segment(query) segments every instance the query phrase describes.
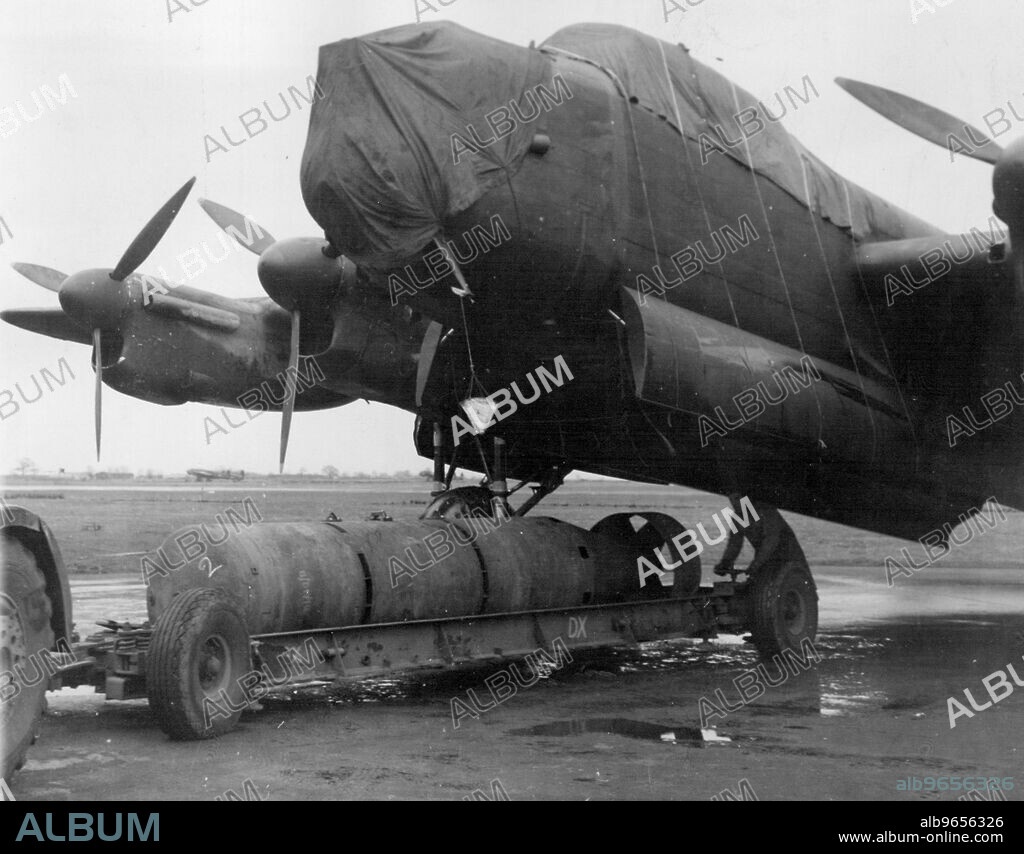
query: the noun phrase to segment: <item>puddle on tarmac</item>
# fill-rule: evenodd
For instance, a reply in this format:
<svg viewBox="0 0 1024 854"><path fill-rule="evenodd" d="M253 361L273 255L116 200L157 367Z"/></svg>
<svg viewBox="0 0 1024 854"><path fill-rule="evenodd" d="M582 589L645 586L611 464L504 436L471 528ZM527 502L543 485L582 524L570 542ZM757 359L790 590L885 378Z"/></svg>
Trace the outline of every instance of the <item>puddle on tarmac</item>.
<svg viewBox="0 0 1024 854"><path fill-rule="evenodd" d="M542 679L602 678L611 680L628 675L662 672L687 674L699 680L701 674L721 674L726 686L731 675L756 667L760 660L755 649L739 637L723 636L711 644L694 641L660 641L642 644L639 648L583 650L574 652L574 661L558 671L540 673ZM308 683L302 686L288 686L261 701L266 705L283 704L299 705L324 703L336 705L388 702L434 703L471 688L478 690L488 674L501 669L503 664L471 670L379 676L348 683ZM851 636L820 637L815 646L825 658L849 661L867 655L870 644ZM669 727L654 734L619 733L633 737L658 740L660 732L673 729ZM821 703L815 696L814 707ZM773 672L782 666L776 662Z"/></svg>
<svg viewBox="0 0 1024 854"><path fill-rule="evenodd" d="M657 673L682 675L682 680L665 681L665 691L695 691L710 698L712 689L720 689L730 702L738 702L735 678L760 668L770 674L772 687L754 702L745 705L744 715L756 717L771 716L858 717L879 712L892 716L921 716L938 707L934 698L947 696L962 670L975 659L990 658L1001 661L1008 639L1019 623L1007 624L1002 632L985 631L991 653L979 649L976 628L946 618L903 626L887 624L858 626L843 632L819 634L813 645L821 660L804 673L778 659L760 659L756 649L740 637L724 635L711 643L692 641L658 641L630 649L617 648L573 651L573 660L559 670L540 674L547 681L580 685L598 678L611 684L626 684L631 677ZM405 703L427 706L449 703L451 697L472 690L486 692L486 678L506 665L496 664L475 669L381 676L351 683L292 686L262 701L266 705ZM566 736L588 732L616 733L627 737L659 741L663 733L674 731L680 744L698 740L697 730L616 719L614 723L596 719L555 724L556 731L515 734ZM776 674L790 671L783 685L775 682Z"/></svg>
<svg viewBox="0 0 1024 854"><path fill-rule="evenodd" d="M620 718L591 718L562 720L519 729L510 730L507 734L521 736L549 736L558 737L577 736L589 733L612 734L644 740L666 743L703 745L705 740L700 729L695 727L662 725Z"/></svg>

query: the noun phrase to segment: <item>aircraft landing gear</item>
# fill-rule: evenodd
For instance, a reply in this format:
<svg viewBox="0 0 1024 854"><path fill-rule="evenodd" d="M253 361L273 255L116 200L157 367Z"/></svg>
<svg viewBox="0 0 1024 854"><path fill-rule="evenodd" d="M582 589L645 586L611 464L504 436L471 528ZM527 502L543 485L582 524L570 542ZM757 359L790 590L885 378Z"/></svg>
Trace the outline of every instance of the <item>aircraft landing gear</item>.
<svg viewBox="0 0 1024 854"><path fill-rule="evenodd" d="M750 641L765 658L780 654L787 649L800 651L805 641L812 641L817 634L818 612L818 597L809 565L795 534L775 507L754 502L759 518L731 538L724 557L714 571L717 575L729 574L734 581L738 573L745 572L748 579L739 592L746 602L746 624L751 633ZM734 569L733 562L741 549L744 536L754 545L755 555L745 570ZM736 499L731 496L735 508L739 511Z"/></svg>
<svg viewBox="0 0 1024 854"><path fill-rule="evenodd" d="M600 520L590 530L615 537L633 548L639 566L664 567L673 571L672 587L663 586L660 578L642 576L640 595L644 598L698 599L707 590L723 590L735 596L734 621L727 630L750 633L749 640L766 659L790 650L802 654L805 643L814 641L818 624L818 597L810 567L791 527L774 506L734 494L729 496L737 520L743 520L743 527L734 525L724 556L714 570L716 576L728 576L728 582L702 588L699 557L685 559L676 544L687 528L665 514L651 512L617 513ZM455 463L445 478L438 432L435 428L435 489L432 502L420 518L455 521L466 516L495 516L499 503L510 516L523 516L543 498L558 489L571 469L568 465L554 465L529 480L538 482L529 498L513 511L507 498L529 482L525 480L510 492L505 481L504 441L496 437L493 447L494 461L484 486L450 488ZM735 566L746 538L754 548L753 558L744 569ZM756 511L752 519L748 512L751 507ZM736 579L746 574L745 583Z"/></svg>
<svg viewBox="0 0 1024 854"><path fill-rule="evenodd" d="M441 451L439 428L435 424L434 433L435 448L434 471L434 487L431 493L432 500L419 519L446 519L450 521L470 515L494 517L499 508L508 516L523 516L545 497L555 491L564 483L564 479L572 470L570 465L552 465L535 478L524 480L513 490L509 490L505 477L505 442L500 438L494 438L494 448L493 467L482 485L451 488L450 484L455 472L454 462L446 478ZM507 501L510 495L528 485L531 480L536 480L539 485L531 487L534 493L514 510Z"/></svg>
<svg viewBox="0 0 1024 854"><path fill-rule="evenodd" d="M493 517L492 493L485 486L464 486L437 493L419 519L443 519L451 521L471 516L480 516Z"/></svg>

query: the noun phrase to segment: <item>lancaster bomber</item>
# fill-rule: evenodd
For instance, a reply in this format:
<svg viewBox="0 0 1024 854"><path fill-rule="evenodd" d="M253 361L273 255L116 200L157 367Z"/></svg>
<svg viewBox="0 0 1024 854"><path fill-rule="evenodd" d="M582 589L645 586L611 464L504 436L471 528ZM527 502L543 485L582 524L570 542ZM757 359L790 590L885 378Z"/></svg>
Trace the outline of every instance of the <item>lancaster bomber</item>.
<svg viewBox="0 0 1024 854"><path fill-rule="evenodd" d="M198 468L192 468L187 470L186 474L196 478L196 482L210 482L214 480L221 479L232 481L240 481L244 479L245 475L244 469L236 472L229 469L217 470Z"/></svg>
<svg viewBox="0 0 1024 854"><path fill-rule="evenodd" d="M191 188L188 181L150 221L115 266L66 275L35 265L15 265L29 279L58 293L61 308L4 311L3 320L40 334L93 345L98 448L101 385L166 406L190 401L252 409L252 390L276 383L276 395L258 395L258 408L283 412L280 458L283 465L293 411L337 407L362 397L415 413L414 447L435 463L433 520L466 518L508 505L509 479L534 486L517 519L576 470L653 484L678 484L743 499L767 520L749 580L755 639L764 651L797 644L817 629L817 595L802 552L776 508L908 539L931 537L943 545L954 525L980 513L988 500L1024 507L1019 461L1024 252L1024 147L1001 149L984 134L932 107L874 85L841 79L838 84L881 115L938 144L967 140L957 151L993 164L994 213L987 233L947 234L840 176L785 131L785 101L767 105L677 46L616 25L580 24L563 28L539 45L521 48L442 21L404 26L322 46L301 174L301 196L323 236L276 240L257 222L213 201L200 202L214 220L254 253L265 298L233 299L144 276L138 269L170 226ZM314 619L340 626L489 612L500 577L485 573L461 599L453 593L373 619L380 595L349 612ZM639 529L627 518L609 517L594 534L628 540L666 566L680 567L680 538L664 515L650 512ZM378 571L355 540L348 540L355 590ZM256 633L295 631L315 624L299 617L249 628ZM482 471L483 487L450 489L457 468ZM675 595L698 595L700 576L676 569ZM311 359L324 379L299 388L298 374ZM640 590L605 592L604 602L649 594L642 572ZM567 605L510 598L508 611ZM395 588L395 562L383 557L384 577ZM187 574L182 570L166 583L181 595ZM174 611L171 593L155 591L154 602ZM495 537L511 523L491 513ZM534 584L558 587L553 570ZM573 606L597 603L590 589Z"/></svg>

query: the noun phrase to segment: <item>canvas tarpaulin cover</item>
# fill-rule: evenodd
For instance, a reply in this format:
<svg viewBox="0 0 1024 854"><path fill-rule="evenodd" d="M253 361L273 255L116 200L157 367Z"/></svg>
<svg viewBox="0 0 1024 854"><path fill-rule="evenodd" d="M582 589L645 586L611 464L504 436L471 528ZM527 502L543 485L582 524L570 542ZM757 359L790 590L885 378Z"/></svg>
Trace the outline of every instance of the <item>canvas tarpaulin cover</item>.
<svg viewBox="0 0 1024 854"><path fill-rule="evenodd" d="M530 125L518 122L513 131L454 163L452 134L466 136L469 125L485 140L493 137L484 116L496 109L519 101L527 90L551 82L551 61L538 52L492 39L448 22L404 26L323 46L320 50L317 81L325 95L313 105L301 172L302 193L307 207L333 244L358 264L381 270L404 263L440 233L442 220L467 208L521 163L533 137Z"/></svg>
<svg viewBox="0 0 1024 854"><path fill-rule="evenodd" d="M467 136L471 126L486 139L492 135L485 116L514 102L527 112L523 95L540 84L551 86L555 64L541 51L548 49L578 56L611 72L620 82L626 96L659 115L690 139L741 141L709 156L734 158L808 205L819 215L863 239L879 233L891 238L932 233L928 226L898 213L881 199L845 182L787 133L780 122L767 121L765 109L755 97L691 57L686 49L618 25L578 24L560 30L535 51L487 37L448 22L404 26L323 46L320 50L317 80L324 95L313 104L301 172L302 191L307 208L334 245L359 265L380 270L405 264L441 233L443 220L467 209L491 188L513 175L530 147L532 125L518 121L512 132L454 162L452 135ZM754 109L766 127L756 134L744 131L737 116L749 117ZM782 109L775 103L767 111L776 116Z"/></svg>
<svg viewBox="0 0 1024 854"><path fill-rule="evenodd" d="M626 27L609 24L577 24L559 30L541 45L581 57L611 72L619 79L625 95L670 122L680 133L709 147L712 156L730 156L768 179L832 223L850 228L856 238L866 238L878 233L901 237L908 221L884 201L852 185L848 196L843 180L787 132L780 121L768 121L768 115L780 120L786 111L810 100L806 84L796 83L786 95L785 103L764 103L714 70L694 59L682 45L672 45ZM931 234L932 229L918 221L912 234ZM753 132L755 114L765 126L763 131ZM739 122L746 122L746 134Z"/></svg>

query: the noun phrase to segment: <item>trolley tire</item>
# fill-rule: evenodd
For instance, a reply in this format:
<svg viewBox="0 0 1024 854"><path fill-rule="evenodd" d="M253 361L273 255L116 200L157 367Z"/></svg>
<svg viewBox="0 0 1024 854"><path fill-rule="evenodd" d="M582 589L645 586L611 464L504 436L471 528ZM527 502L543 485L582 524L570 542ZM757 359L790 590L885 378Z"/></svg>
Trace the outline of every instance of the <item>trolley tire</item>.
<svg viewBox="0 0 1024 854"><path fill-rule="evenodd" d="M24 544L12 537L3 537L2 588L0 595L0 617L3 623L0 653L0 671L19 678L14 666L20 666L22 674L27 673L31 659L33 678L45 671L38 653L53 649L54 633L51 622L52 604L46 592L46 580L35 556ZM4 694L11 685L19 687L17 693L4 699L2 710L2 778L7 779L24 764L28 748L36 741L46 709L46 692L49 682L48 674L32 686L18 685L17 681L3 684Z"/></svg>
<svg viewBox="0 0 1024 854"><path fill-rule="evenodd" d="M788 649L799 652L805 640L813 641L817 633L818 619L818 599L814 580L805 562L796 560L767 564L748 581L746 590L749 606L749 622L751 641L762 656L768 659Z"/></svg>
<svg viewBox="0 0 1024 854"><path fill-rule="evenodd" d="M155 624L146 661L147 692L150 704L163 731L174 740L200 740L220 736L234 728L247 701L238 680L251 669L250 641L244 615L238 607L220 591L199 587L177 595Z"/></svg>

